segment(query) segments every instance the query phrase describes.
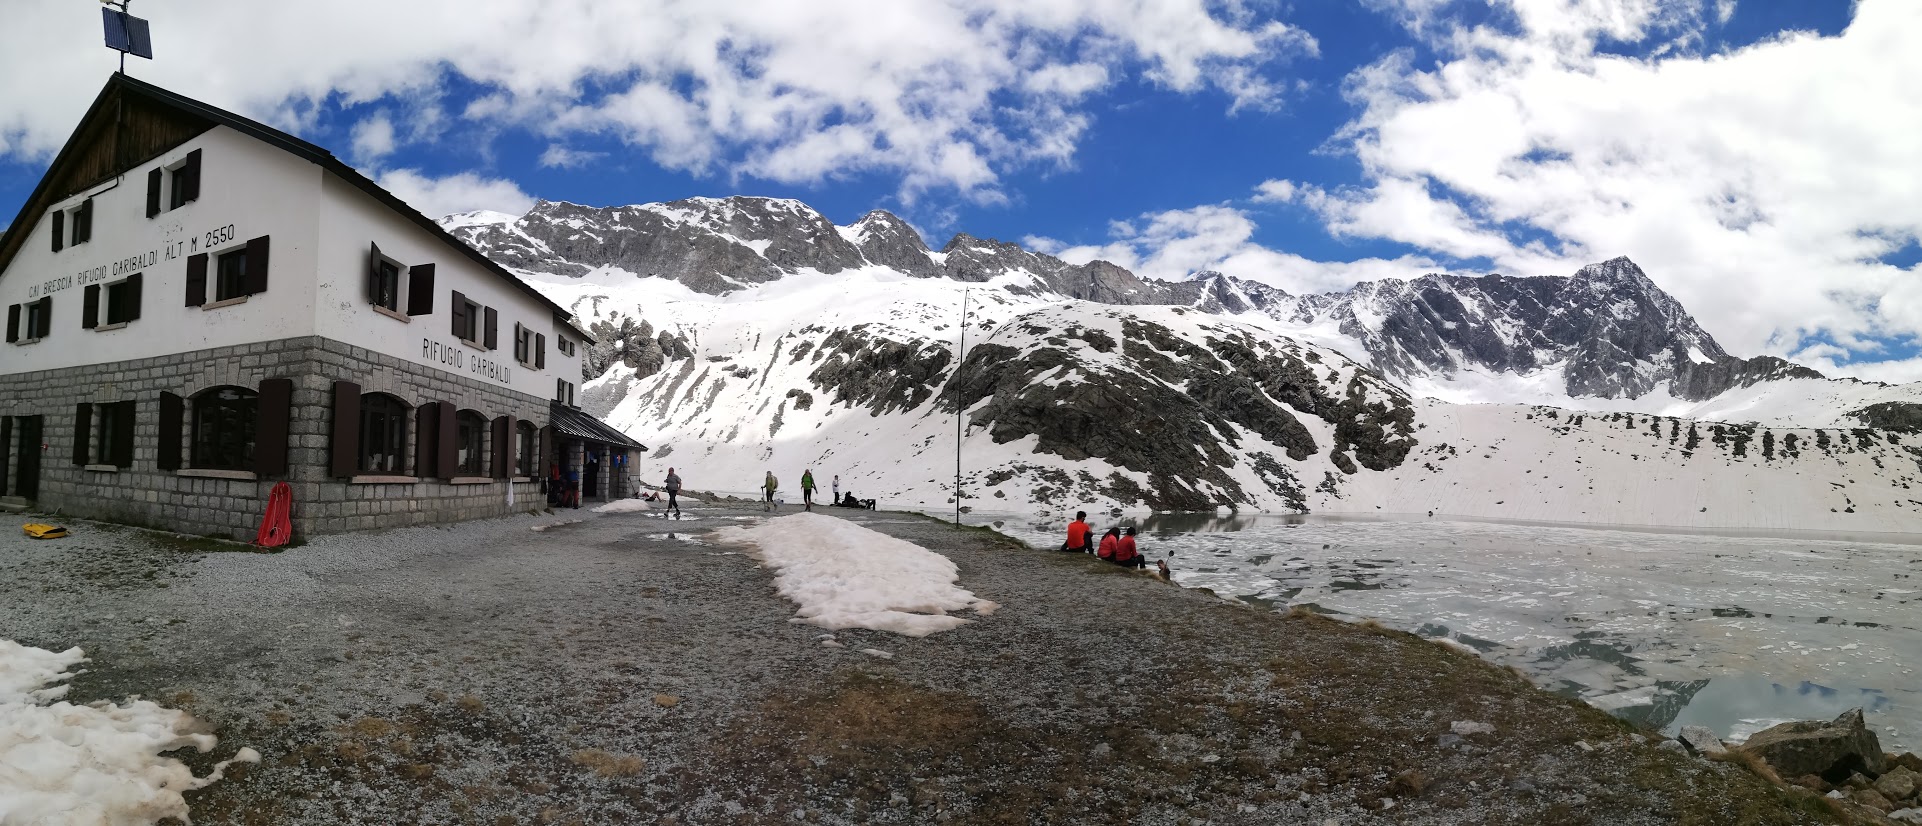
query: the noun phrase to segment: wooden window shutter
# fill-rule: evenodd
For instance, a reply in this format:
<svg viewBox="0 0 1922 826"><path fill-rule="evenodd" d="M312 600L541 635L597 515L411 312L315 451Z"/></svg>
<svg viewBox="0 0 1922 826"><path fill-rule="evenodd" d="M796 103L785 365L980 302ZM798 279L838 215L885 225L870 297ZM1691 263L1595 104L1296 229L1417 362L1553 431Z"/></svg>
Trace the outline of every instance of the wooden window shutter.
<svg viewBox="0 0 1922 826"><path fill-rule="evenodd" d="M135 273L127 278L125 288L127 311L126 317L128 321L140 319L141 300L143 281L143 273Z"/></svg>
<svg viewBox="0 0 1922 826"><path fill-rule="evenodd" d="M93 198L87 198L76 212L71 237L72 243L77 244L90 241L93 211Z"/></svg>
<svg viewBox="0 0 1922 826"><path fill-rule="evenodd" d="M432 475L438 470L437 451L439 444L438 430L440 402L426 402L416 407L416 438L414 467L416 476L424 478Z"/></svg>
<svg viewBox="0 0 1922 826"><path fill-rule="evenodd" d="M483 344L486 349L491 350L497 349L498 317L497 311L491 307L486 307L483 312L485 321L484 338Z"/></svg>
<svg viewBox="0 0 1922 826"><path fill-rule="evenodd" d="M375 304L380 304L379 274L381 259L381 254L377 243L371 243L365 277L365 290L368 301Z"/></svg>
<svg viewBox="0 0 1922 826"><path fill-rule="evenodd" d="M545 365L545 354L546 344L544 334L537 333L535 337L535 355L534 364L537 369L544 369Z"/></svg>
<svg viewBox="0 0 1922 826"><path fill-rule="evenodd" d="M12 443L12 416L0 416L0 497L8 494L8 471Z"/></svg>
<svg viewBox="0 0 1922 826"><path fill-rule="evenodd" d="M254 472L261 477L287 475L292 405L293 380L284 378L263 379L258 388L255 459Z"/></svg>
<svg viewBox="0 0 1922 826"><path fill-rule="evenodd" d="M336 381L333 386L332 429L330 464L331 475L337 477L350 477L356 475L358 466L361 389L358 384L346 381Z"/></svg>
<svg viewBox="0 0 1922 826"><path fill-rule="evenodd" d="M136 406L134 401L129 400L115 403L116 411L111 447L111 463L120 468L130 468L133 463L134 438Z"/></svg>
<svg viewBox="0 0 1922 826"><path fill-rule="evenodd" d="M552 426L541 427L538 433L537 451L535 457L535 467L530 470L530 474L536 478L548 478L549 457L555 446L555 438Z"/></svg>
<svg viewBox="0 0 1922 826"><path fill-rule="evenodd" d="M200 191L202 164L202 150L196 149L189 152L185 164L177 173L183 176L183 180L181 188L183 201L196 201Z"/></svg>
<svg viewBox="0 0 1922 826"><path fill-rule="evenodd" d="M184 415L184 401L182 397L168 392L162 392L160 398L157 455L157 467L162 470L178 470L181 465L181 438Z"/></svg>
<svg viewBox="0 0 1922 826"><path fill-rule="evenodd" d="M491 476L496 479L509 479L512 456L510 445L513 429L513 418L510 414L494 418L492 425Z"/></svg>
<svg viewBox="0 0 1922 826"><path fill-rule="evenodd" d="M159 214L161 210L161 194L163 183L163 170L158 168L149 171L148 180L146 215L150 220Z"/></svg>
<svg viewBox="0 0 1922 826"><path fill-rule="evenodd" d="M438 449L438 459L435 476L450 480L459 474L458 459L458 430L456 405L449 402L442 402L439 412Z"/></svg>
<svg viewBox="0 0 1922 826"><path fill-rule="evenodd" d="M452 291L451 305L452 327L452 333L456 338L465 339L466 335L468 302L460 291Z"/></svg>
<svg viewBox="0 0 1922 826"><path fill-rule="evenodd" d="M435 265L431 263L411 266L408 271L409 281L406 313L410 316L426 315L433 313L433 306L435 279Z"/></svg>
<svg viewBox="0 0 1922 826"><path fill-rule="evenodd" d="M87 403L80 403L76 405L75 419L75 434L72 457L75 465L88 465L89 449L89 441L91 434L91 405Z"/></svg>
<svg viewBox="0 0 1922 826"><path fill-rule="evenodd" d="M64 245L65 210L54 210L51 215L51 249L55 252L61 251Z"/></svg>
<svg viewBox="0 0 1922 826"><path fill-rule="evenodd" d="M6 340L9 344L16 341L20 338L20 325L22 305L16 304L8 306Z"/></svg>
<svg viewBox="0 0 1922 826"><path fill-rule="evenodd" d="M205 252L188 257L185 296L185 306L196 307L205 305L206 290L209 256Z"/></svg>
<svg viewBox="0 0 1922 826"><path fill-rule="evenodd" d="M246 246L246 264L244 293L250 295L264 293L268 287L269 253L269 236L262 236L249 241Z"/></svg>
<svg viewBox="0 0 1922 826"><path fill-rule="evenodd" d="M83 314L82 325L83 329L93 329L98 326L99 310L101 294L101 287L98 283L85 286L83 293Z"/></svg>

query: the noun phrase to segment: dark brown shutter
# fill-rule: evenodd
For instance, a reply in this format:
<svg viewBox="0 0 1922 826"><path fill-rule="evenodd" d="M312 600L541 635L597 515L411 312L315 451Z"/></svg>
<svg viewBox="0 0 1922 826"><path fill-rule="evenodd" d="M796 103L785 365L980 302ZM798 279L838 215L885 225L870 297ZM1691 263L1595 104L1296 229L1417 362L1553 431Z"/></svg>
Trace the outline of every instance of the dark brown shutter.
<svg viewBox="0 0 1922 826"><path fill-rule="evenodd" d="M530 475L538 479L548 478L549 455L554 446L554 438L552 425L539 429L535 461L535 467L531 469Z"/></svg>
<svg viewBox="0 0 1922 826"><path fill-rule="evenodd" d="M8 306L6 341L10 343L17 341L20 336L20 325L22 305L16 304Z"/></svg>
<svg viewBox="0 0 1922 826"><path fill-rule="evenodd" d="M12 416L0 416L0 496L6 496L8 492L8 471L12 443Z"/></svg>
<svg viewBox="0 0 1922 826"><path fill-rule="evenodd" d="M85 287L83 293L83 316L82 323L83 329L95 329L98 325L101 288L99 284L92 284Z"/></svg>
<svg viewBox="0 0 1922 826"><path fill-rule="evenodd" d="M361 388L356 382L336 381L333 386L331 461L331 475L338 477L351 477L357 473L359 465L358 455L359 449L358 439L360 422Z"/></svg>
<svg viewBox="0 0 1922 826"><path fill-rule="evenodd" d="M264 293L268 287L269 251L269 236L262 236L249 241L246 246L246 266L243 293L249 295Z"/></svg>
<svg viewBox="0 0 1922 826"><path fill-rule="evenodd" d="M505 479L510 477L511 451L509 445L513 428L513 418L510 414L494 418L492 425L492 451L491 476L496 479Z"/></svg>
<svg viewBox="0 0 1922 826"><path fill-rule="evenodd" d="M546 343L544 334L535 334L535 349L534 364L537 369L544 369L545 365L545 355Z"/></svg>
<svg viewBox="0 0 1922 826"><path fill-rule="evenodd" d="M409 267L408 299L406 313L410 316L426 315L433 313L433 306L435 279L435 265L430 263Z"/></svg>
<svg viewBox="0 0 1922 826"><path fill-rule="evenodd" d="M134 401L128 400L115 403L116 412L111 440L111 463L120 468L128 468L132 466L136 408Z"/></svg>
<svg viewBox="0 0 1922 826"><path fill-rule="evenodd" d="M380 305L381 301L379 284L380 280L379 276L381 260L381 254L377 244L372 242L366 270L366 292L369 302Z"/></svg>
<svg viewBox="0 0 1922 826"><path fill-rule="evenodd" d="M286 476L288 469L288 455L293 381L284 377L262 380L258 388L255 460L254 472L261 477Z"/></svg>
<svg viewBox="0 0 1922 826"><path fill-rule="evenodd" d="M126 285L123 289L125 297L126 307L126 321L138 320L140 316L143 277L143 273L136 273L126 278Z"/></svg>
<svg viewBox="0 0 1922 826"><path fill-rule="evenodd" d="M202 150L196 149L189 152L185 164L176 174L183 176L181 187L183 203L197 200L200 190L202 163Z"/></svg>
<svg viewBox="0 0 1922 826"><path fill-rule="evenodd" d="M439 423L439 402L426 402L416 407L416 422L415 433L416 437L414 469L416 477L423 478L431 477L438 468L437 451L439 444L438 427Z"/></svg>
<svg viewBox="0 0 1922 826"><path fill-rule="evenodd" d="M62 251L64 244L65 210L54 210L51 215L52 220L51 231L51 249L55 252Z"/></svg>
<svg viewBox="0 0 1922 826"><path fill-rule="evenodd" d="M452 291L451 300L452 333L457 338L465 340L466 336L468 306L464 294L458 291Z"/></svg>
<svg viewBox="0 0 1922 826"><path fill-rule="evenodd" d="M436 474L439 478L450 479L459 475L458 460L458 412L455 405L449 402L442 402L439 409L438 442L438 458Z"/></svg>
<svg viewBox="0 0 1922 826"><path fill-rule="evenodd" d="M178 470L181 465L181 438L184 409L184 398L169 392L162 392L160 398L157 455L157 467L162 470Z"/></svg>
<svg viewBox="0 0 1922 826"><path fill-rule="evenodd" d="M185 300L185 306L192 307L205 305L207 275L208 271L208 254L200 253L189 257L187 261L187 270Z"/></svg>
<svg viewBox="0 0 1922 826"><path fill-rule="evenodd" d="M91 405L87 403L80 403L76 405L75 422L75 433L72 458L75 465L88 465L89 443L91 432Z"/></svg>
<svg viewBox="0 0 1922 826"><path fill-rule="evenodd" d="M146 215L150 219L158 215L161 211L161 194L163 179L163 169L155 168L148 173L148 183L146 211Z"/></svg>
<svg viewBox="0 0 1922 826"><path fill-rule="evenodd" d="M93 209L93 198L87 198L76 212L72 234L72 243L77 244L89 241L91 237L91 232Z"/></svg>
<svg viewBox="0 0 1922 826"><path fill-rule="evenodd" d="M497 349L498 318L495 308L487 307L484 310L485 327L483 344L486 349L491 350Z"/></svg>

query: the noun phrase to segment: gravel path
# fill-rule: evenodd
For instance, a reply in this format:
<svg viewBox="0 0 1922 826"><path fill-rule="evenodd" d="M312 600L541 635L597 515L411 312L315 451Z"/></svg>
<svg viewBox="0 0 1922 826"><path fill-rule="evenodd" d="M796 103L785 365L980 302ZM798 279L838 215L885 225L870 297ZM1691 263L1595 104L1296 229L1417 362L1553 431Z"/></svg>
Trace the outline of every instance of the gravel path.
<svg viewBox="0 0 1922 826"><path fill-rule="evenodd" d="M1313 617L1263 613L1075 556L1026 549L998 535L887 512L824 511L936 550L959 564L962 586L1003 607L973 624L918 640L866 630L837 633L842 649L821 645L822 629L787 622L794 611L744 549L709 544L706 530L765 518L759 511L710 506L679 522L582 511L319 539L279 554L209 551L210 543L169 539L135 529L76 522L74 537L41 543L0 532L0 637L54 650L81 644L94 661L74 683L74 701L144 696L194 711L223 738L214 754L186 758L202 769L244 744L266 760L192 796L196 823L926 823L1778 823L1831 822L1821 803L1768 787L1735 767L1660 752L1602 713L1534 690L1518 677L1412 636ZM1491 722L1494 734L1452 735L1452 721Z"/></svg>

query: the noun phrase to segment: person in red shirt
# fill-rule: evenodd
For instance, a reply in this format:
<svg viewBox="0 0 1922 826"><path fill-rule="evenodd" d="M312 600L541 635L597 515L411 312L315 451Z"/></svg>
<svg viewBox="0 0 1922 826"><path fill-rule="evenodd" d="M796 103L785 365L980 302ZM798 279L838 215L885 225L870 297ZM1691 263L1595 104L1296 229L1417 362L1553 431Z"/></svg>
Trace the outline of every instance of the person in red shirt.
<svg viewBox="0 0 1922 826"><path fill-rule="evenodd" d="M1090 532L1090 527L1085 523L1086 512L1077 512L1075 520L1068 525L1067 534L1067 541L1060 550L1071 552L1092 552Z"/></svg>
<svg viewBox="0 0 1922 826"><path fill-rule="evenodd" d="M1110 528L1100 541L1099 548L1096 554L1099 559L1110 561L1114 561L1120 539L1120 530L1116 528Z"/></svg>
<svg viewBox="0 0 1922 826"><path fill-rule="evenodd" d="M1129 527L1118 539L1114 554L1111 561L1125 567L1141 568L1145 567L1145 559L1138 551L1135 538L1136 531L1135 527Z"/></svg>

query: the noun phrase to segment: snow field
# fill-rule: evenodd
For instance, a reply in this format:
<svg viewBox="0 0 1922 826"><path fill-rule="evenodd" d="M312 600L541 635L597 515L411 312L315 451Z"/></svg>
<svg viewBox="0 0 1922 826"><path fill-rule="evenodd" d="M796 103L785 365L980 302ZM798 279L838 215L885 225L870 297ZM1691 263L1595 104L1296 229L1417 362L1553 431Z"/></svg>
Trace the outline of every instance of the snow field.
<svg viewBox="0 0 1922 826"><path fill-rule="evenodd" d="M231 762L259 762L260 754L246 747L205 777L196 777L184 763L160 755L189 745L203 753L213 748L217 739L188 714L135 698L124 704L98 703L82 706L60 701L77 666L87 661L83 651L77 647L56 653L0 639L0 824L27 826L74 824L78 826L145 826L170 817L189 823L189 810L181 794L220 781Z"/></svg>
<svg viewBox="0 0 1922 826"><path fill-rule="evenodd" d="M654 510L648 502L638 499L618 499L592 509L596 513L614 514L644 512Z"/></svg>
<svg viewBox="0 0 1922 826"><path fill-rule="evenodd" d="M757 558L775 571L776 592L800 606L793 621L831 629L864 628L918 637L955 628L972 621L946 612L973 609L978 616L991 613L997 606L955 586L959 571L951 560L924 548L834 517L805 512L772 519L751 527L728 527L714 532L716 541L753 546Z"/></svg>

